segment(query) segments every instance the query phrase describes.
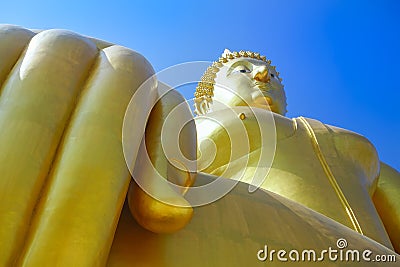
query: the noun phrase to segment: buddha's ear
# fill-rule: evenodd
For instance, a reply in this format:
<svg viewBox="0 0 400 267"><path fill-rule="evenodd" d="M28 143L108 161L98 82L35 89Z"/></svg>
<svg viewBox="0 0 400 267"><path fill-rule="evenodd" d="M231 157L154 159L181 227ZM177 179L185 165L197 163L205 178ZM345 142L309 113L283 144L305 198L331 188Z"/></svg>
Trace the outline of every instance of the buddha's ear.
<svg viewBox="0 0 400 267"><path fill-rule="evenodd" d="M231 54L231 51L230 50L226 48L223 53L222 56L223 57L225 57L229 54Z"/></svg>

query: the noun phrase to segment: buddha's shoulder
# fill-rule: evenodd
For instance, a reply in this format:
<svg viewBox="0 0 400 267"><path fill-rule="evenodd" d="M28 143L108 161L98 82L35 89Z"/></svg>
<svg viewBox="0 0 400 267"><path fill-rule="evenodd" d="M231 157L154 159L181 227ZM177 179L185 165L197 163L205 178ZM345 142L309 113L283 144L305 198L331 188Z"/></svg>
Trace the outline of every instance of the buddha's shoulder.
<svg viewBox="0 0 400 267"><path fill-rule="evenodd" d="M245 129L247 132L256 133L262 131L272 132L271 129L276 133L276 137L278 141L294 136L308 135L307 128L308 126L322 143L331 142L336 148L340 152L357 157L378 158L376 150L373 144L364 136L355 132L338 127L326 124L314 119L301 117L291 119L278 114L257 108L241 107L235 107L228 109L220 110L212 112L206 115L197 117L196 122L198 138L221 136L218 132L226 131L230 134L235 134L240 135L241 129Z"/></svg>
<svg viewBox="0 0 400 267"><path fill-rule="evenodd" d="M307 128L306 123L310 126L322 148L323 152L327 152L333 146L335 152L337 157L345 159L358 166L360 166L367 176L374 179L379 171L379 166L380 164L378 154L374 145L364 136L355 132L335 126L329 125L316 120L301 117L296 119L303 128Z"/></svg>
<svg viewBox="0 0 400 267"><path fill-rule="evenodd" d="M319 138L323 138L325 135L327 138L331 138L335 145L339 150L339 151L344 150L359 151L362 155L367 153L372 154L376 154L376 150L374 146L370 140L364 136L356 132L339 127L327 124L323 124L322 122L312 119L299 117L301 118L296 118L296 120L306 120L313 129L318 135Z"/></svg>
<svg viewBox="0 0 400 267"><path fill-rule="evenodd" d="M261 132L274 132L279 140L293 135L296 130L296 123L294 120L272 112L257 108L241 107L233 107L233 108L215 111L208 114L195 118L198 133L198 137L217 136L215 132L225 131L230 133L228 134L240 134L242 129L252 133Z"/></svg>
<svg viewBox="0 0 400 267"><path fill-rule="evenodd" d="M206 135L215 131L219 131L223 129L228 130L238 128L245 126L248 131L263 128L275 128L278 136L283 137L293 136L297 131L301 131L308 127L304 125L307 124L319 137L327 136L332 137L338 142L343 142L348 144L352 144L356 143L360 146L365 146L371 149L375 149L371 142L364 136L353 131L323 123L315 119L300 117L291 119L278 114L257 108L243 107L232 107L234 108L225 109L212 112L206 115L200 116L196 118L196 125L202 130L201 135Z"/></svg>

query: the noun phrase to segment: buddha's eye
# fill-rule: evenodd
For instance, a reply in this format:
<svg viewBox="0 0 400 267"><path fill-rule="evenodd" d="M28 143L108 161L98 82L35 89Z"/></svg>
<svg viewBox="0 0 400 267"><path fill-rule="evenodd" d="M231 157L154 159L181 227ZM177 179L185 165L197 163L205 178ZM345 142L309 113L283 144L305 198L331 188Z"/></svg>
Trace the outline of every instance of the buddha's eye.
<svg viewBox="0 0 400 267"><path fill-rule="evenodd" d="M234 72L246 73L250 73L251 72L250 69L243 65L239 65L241 66L237 66L233 71Z"/></svg>
<svg viewBox="0 0 400 267"><path fill-rule="evenodd" d="M274 78L276 76L272 73L271 72L271 77Z"/></svg>

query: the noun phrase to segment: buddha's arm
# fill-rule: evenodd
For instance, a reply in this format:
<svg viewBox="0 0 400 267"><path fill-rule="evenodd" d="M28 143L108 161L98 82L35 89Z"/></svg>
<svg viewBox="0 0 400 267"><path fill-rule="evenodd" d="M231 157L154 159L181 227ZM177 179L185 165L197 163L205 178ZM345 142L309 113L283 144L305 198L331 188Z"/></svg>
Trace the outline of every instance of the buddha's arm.
<svg viewBox="0 0 400 267"><path fill-rule="evenodd" d="M140 225L153 232L160 233L173 232L182 228L190 221L193 211L189 204L183 197L184 191L178 192L171 187L165 180L172 181L183 186L190 186L193 180L193 174L188 170L195 170L189 167L190 163L184 163L184 159L175 152L167 157L165 153L171 146L180 149L184 157L194 160L196 156L196 132L194 122L190 122L183 127L178 139L175 129L179 129L191 116L189 107L184 103L184 99L178 92L171 90L159 100L151 112L146 129L145 140L142 144L135 167L134 174L136 182L132 182L130 188L128 195L128 200L131 212ZM147 155L152 162L146 161ZM167 135L165 139L161 138L163 134ZM169 203L173 205L166 204L165 201Z"/></svg>
<svg viewBox="0 0 400 267"><path fill-rule="evenodd" d="M398 252L400 251L400 173L389 166L379 161L378 155L373 145L365 137L349 131L335 127L329 126L335 137L335 145L339 154L346 154L348 159L357 166L366 179L366 187L372 199L379 216L382 221L386 231L395 250Z"/></svg>
<svg viewBox="0 0 400 267"><path fill-rule="evenodd" d="M346 167L356 168L358 175L361 179L359 182L367 189L370 196L372 197L376 187L377 180L379 173L379 158L375 147L366 137L351 131L337 127L326 125L333 138L335 148L339 158L346 159L346 163L351 165ZM345 162L341 163L345 165Z"/></svg>
<svg viewBox="0 0 400 267"><path fill-rule="evenodd" d="M380 174L376 190L373 196L373 201L389 235L396 252L400 253L400 174L398 171L384 163L381 162Z"/></svg>

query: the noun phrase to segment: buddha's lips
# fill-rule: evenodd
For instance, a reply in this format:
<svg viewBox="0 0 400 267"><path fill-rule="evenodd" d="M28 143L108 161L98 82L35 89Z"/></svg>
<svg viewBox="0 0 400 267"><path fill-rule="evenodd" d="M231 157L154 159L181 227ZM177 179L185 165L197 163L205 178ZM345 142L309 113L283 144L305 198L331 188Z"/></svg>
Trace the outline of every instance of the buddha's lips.
<svg viewBox="0 0 400 267"><path fill-rule="evenodd" d="M269 85L269 83L259 82L261 81L256 81L255 84L256 88L262 92L262 98L261 96L256 99L255 102L257 105L266 106L267 103L269 107L269 108L272 112L279 113L279 109L271 97L268 93L271 89Z"/></svg>
<svg viewBox="0 0 400 267"><path fill-rule="evenodd" d="M255 99L254 102L258 104L267 105L265 104L272 105L273 103L273 102L271 98L271 97L263 95L261 97L261 95Z"/></svg>
<svg viewBox="0 0 400 267"><path fill-rule="evenodd" d="M277 107L274 103L271 97L269 96L261 96L256 99L255 99L254 103L258 106L264 106L262 107L268 106L268 107L272 112L279 113L279 111Z"/></svg>
<svg viewBox="0 0 400 267"><path fill-rule="evenodd" d="M259 89L263 91L266 91L270 89L268 85L268 83L261 82L259 81L255 81L255 86Z"/></svg>

